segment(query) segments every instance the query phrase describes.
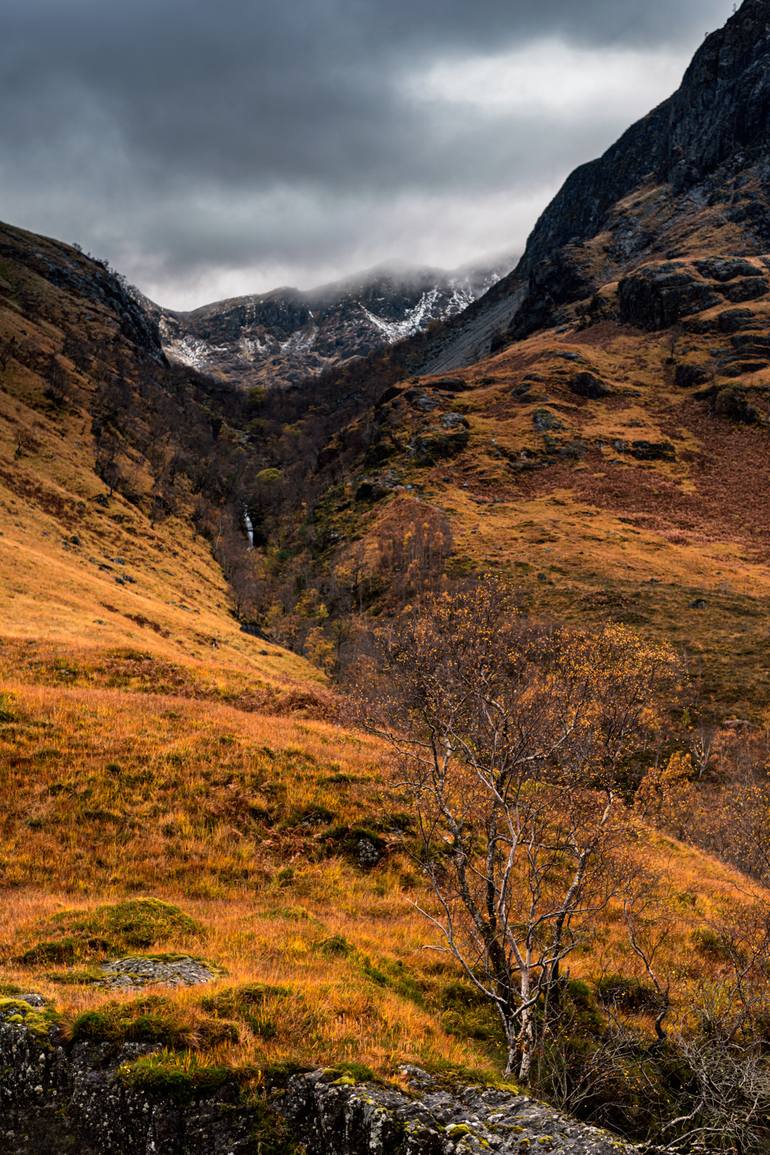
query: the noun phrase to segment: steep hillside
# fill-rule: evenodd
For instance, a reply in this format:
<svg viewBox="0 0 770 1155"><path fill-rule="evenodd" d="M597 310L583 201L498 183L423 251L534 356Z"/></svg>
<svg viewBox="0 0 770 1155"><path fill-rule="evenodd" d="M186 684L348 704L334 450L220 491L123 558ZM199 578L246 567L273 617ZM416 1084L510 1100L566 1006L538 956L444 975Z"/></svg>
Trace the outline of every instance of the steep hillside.
<svg viewBox="0 0 770 1155"><path fill-rule="evenodd" d="M173 374L166 365L156 330L113 273L67 246L3 226L0 230L0 578L3 609L0 637L4 669L39 669L64 682L93 677L140 681L160 677L152 662L161 662L165 679L209 685L213 693L228 669L236 685L262 691L317 681L317 675L294 655L242 632L231 611L227 585L212 553L213 541L202 534L214 509L200 503L207 491L217 500L226 473L206 479L207 455L218 440L226 447L227 396L207 393L207 383ZM220 430L209 446L214 409ZM185 434L179 433L179 411L187 423Z"/></svg>
<svg viewBox="0 0 770 1155"><path fill-rule="evenodd" d="M442 564L455 574L492 567L512 574L532 609L582 622L614 617L673 639L689 654L714 717L757 717L770 702L770 677L764 657L770 590L770 554L763 511L770 496L768 437L770 402L770 277L765 224L770 206L767 166L770 126L764 95L770 70L770 2L747 0L738 13L700 49L679 93L627 133L605 157L573 175L540 220L518 269L428 344L395 350L391 363L370 365L369 398L379 381L379 398L335 436L318 458L327 489L309 526L321 573L365 572L373 607L381 607L394 541L421 542L430 523ZM479 346L462 342L483 332L487 349L504 313L508 334L495 337L496 352L464 368ZM432 372L384 387L418 352ZM363 369L353 383L366 390Z"/></svg>
<svg viewBox="0 0 770 1155"><path fill-rule="evenodd" d="M415 854L415 821L388 749L360 732L321 719L337 712L323 675L293 653L239 628L215 553L229 532L248 558L246 536L227 513L255 447L239 394L165 363L157 332L115 274L69 247L4 226L0 232L0 349L0 585L3 601L0 667L0 1023L31 1024L37 1044L52 1026L67 1045L98 1044L101 1061L121 1063L117 1079L151 1080L153 1094L193 1099L199 1090L233 1079L253 1106L267 1083L299 1067L333 1066L345 1086L374 1074L396 1079L399 1063L418 1063L441 1075L496 1083L502 1055L497 1021L454 964L427 951L437 937L415 908L428 897ZM653 832L635 819L634 859L693 897L673 906L666 953L671 966L687 955L710 918L720 918L740 880L728 867ZM594 1024L601 1023L597 990L606 970L629 967L629 949L615 912L609 912L593 945L576 962ZM682 1021L699 970L691 968L678 984L674 1013ZM640 1061L646 1060L652 1017L648 1008L635 1015ZM2 1132L0 1150L13 1149L18 1137ZM601 1120L620 1122L603 1100ZM51 1000L40 1013L26 999Z"/></svg>
<svg viewBox="0 0 770 1155"><path fill-rule="evenodd" d="M498 265L447 272L435 269L375 269L362 275L306 292L283 288L265 294L225 300L186 313L158 310L165 352L171 359L221 377L241 388L263 386L268 388L301 384L330 367L354 357L363 356L423 331L435 323L459 314L507 272L513 262L501 261Z"/></svg>
<svg viewBox="0 0 770 1155"><path fill-rule="evenodd" d="M507 1129L515 1087L499 1082L505 1069L582 1118L686 1151L693 1119L711 1151L759 1155L767 1149L768 881L767 736L745 720L767 720L770 587L770 262L761 219L767 212L765 79L770 73L770 0L749 0L699 54L681 92L569 183L541 220L517 272L451 324L317 376L317 390L249 388L308 374L300 339L260 365L256 346L307 334L320 306L282 297L226 303L182 320L158 317L110 269L63 244L0 225L0 1047L27 1029L47 1071L82 1044L122 1104L136 1090L182 1114L215 1087L260 1119L239 1150L297 1155L267 1094L299 1070L321 1067L338 1096L377 1078L405 1089L404 1062L446 1080L478 1083ZM328 300L328 347L312 370L369 347L372 326L389 339L432 291L423 283L353 286ZM366 732L328 674L354 669L381 716ZM457 1110L441 1128L442 1150L471 1151L475 1125ZM206 341L205 373L167 357L168 341ZM391 668L370 627L396 622ZM470 586L457 602L444 594L489 571L509 581ZM372 1104L387 1088L354 1101L390 1142ZM560 1147L570 1155L595 1147L592 1131ZM533 1139L545 1151L562 1141L538 1125ZM515 1121L503 1142L527 1150ZM15 1059L0 1060L0 1098ZM0 1151L19 1148L5 1123Z"/></svg>

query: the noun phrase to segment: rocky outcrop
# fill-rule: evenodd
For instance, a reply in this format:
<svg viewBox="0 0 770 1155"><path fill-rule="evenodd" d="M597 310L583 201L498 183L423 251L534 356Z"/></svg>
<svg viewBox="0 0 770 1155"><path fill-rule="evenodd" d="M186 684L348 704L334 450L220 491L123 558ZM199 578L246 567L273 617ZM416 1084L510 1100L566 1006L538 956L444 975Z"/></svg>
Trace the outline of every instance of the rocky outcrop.
<svg viewBox="0 0 770 1155"><path fill-rule="evenodd" d="M56 1026L46 1022L42 1012L20 1003L0 1013L0 1155L182 1155L254 1155L269 1150L277 1155L303 1151L310 1155L481 1155L491 1150L507 1155L533 1150L569 1155L628 1155L636 1149L609 1134L577 1122L534 1100L503 1090L474 1087L448 1087L415 1068L403 1068L411 1093L376 1084L360 1084L338 1071L301 1072L275 1083L261 1097L243 1096L237 1077L214 1071L207 1083L184 1078L138 1083L126 1073L150 1048L139 1044L65 1043Z"/></svg>
<svg viewBox="0 0 770 1155"><path fill-rule="evenodd" d="M413 1095L388 1088L370 1085L356 1086L322 1072L294 1077L290 1082L281 1107L307 1145L308 1155L431 1155L482 1155L494 1150L504 1155L534 1150L572 1155L620 1155L635 1149L602 1131L579 1123L532 1099L500 1090L473 1088L447 1088L415 1068L404 1068Z"/></svg>
<svg viewBox="0 0 770 1155"><path fill-rule="evenodd" d="M139 1057L148 1049L138 1044L126 1044L117 1052L110 1044L80 1044L64 1047L54 1027L50 1032L12 1021L17 1015L0 1016L0 1155L63 1155L69 1151L84 1155L210 1155L258 1155L253 1113L241 1104L237 1083L224 1084L212 1094L186 1096L171 1084L160 1093L129 1085L119 1074L121 1065Z"/></svg>

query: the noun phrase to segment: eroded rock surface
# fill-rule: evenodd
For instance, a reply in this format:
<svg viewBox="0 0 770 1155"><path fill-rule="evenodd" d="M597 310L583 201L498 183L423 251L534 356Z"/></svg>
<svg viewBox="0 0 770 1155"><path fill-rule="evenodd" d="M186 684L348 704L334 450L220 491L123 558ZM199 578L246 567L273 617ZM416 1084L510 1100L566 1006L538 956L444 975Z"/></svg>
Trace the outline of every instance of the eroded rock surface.
<svg viewBox="0 0 770 1155"><path fill-rule="evenodd" d="M261 1103L245 1098L235 1077L206 1092L173 1081L151 1087L135 1085L124 1077L126 1066L152 1049L141 1044L67 1043L54 1023L46 1023L44 1011L18 999L0 1010L0 1155L203 1155L256 1155L267 1150L285 1153L306 1150L308 1155L481 1155L493 1151L506 1155L534 1150L567 1155L628 1155L637 1150L606 1133L584 1125L526 1097L492 1089L447 1087L416 1068L403 1068L413 1092L411 1096L394 1088L356 1083L338 1072L318 1071L293 1075L286 1085L273 1087Z"/></svg>

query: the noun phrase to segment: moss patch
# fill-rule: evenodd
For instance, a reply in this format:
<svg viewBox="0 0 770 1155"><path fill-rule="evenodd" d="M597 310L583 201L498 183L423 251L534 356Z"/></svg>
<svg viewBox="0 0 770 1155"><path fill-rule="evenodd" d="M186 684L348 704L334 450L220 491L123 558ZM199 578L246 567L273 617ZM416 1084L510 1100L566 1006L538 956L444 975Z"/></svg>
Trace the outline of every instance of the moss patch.
<svg viewBox="0 0 770 1155"><path fill-rule="evenodd" d="M58 1021L58 1017L52 1008L44 1008L34 1007L23 999L11 997L0 997L0 1021L24 1026L28 1030L41 1039L47 1038L52 1028Z"/></svg>
<svg viewBox="0 0 770 1155"><path fill-rule="evenodd" d="M167 940L183 941L203 938L203 927L180 909L172 904L153 898L140 898L110 905L100 906L91 911L65 911L48 920L41 928L47 936L25 950L17 960L23 965L37 966L42 965L64 966L94 958L114 956L137 948L145 949Z"/></svg>
<svg viewBox="0 0 770 1155"><path fill-rule="evenodd" d="M77 1016L70 1027L72 1041L108 1042L116 1044L135 1042L161 1045L168 1048L186 1048L203 1049L223 1043L238 1042L239 1034L236 1024L213 1018L183 1018L181 1008L170 1000L159 996L151 996L127 1003L111 1002Z"/></svg>

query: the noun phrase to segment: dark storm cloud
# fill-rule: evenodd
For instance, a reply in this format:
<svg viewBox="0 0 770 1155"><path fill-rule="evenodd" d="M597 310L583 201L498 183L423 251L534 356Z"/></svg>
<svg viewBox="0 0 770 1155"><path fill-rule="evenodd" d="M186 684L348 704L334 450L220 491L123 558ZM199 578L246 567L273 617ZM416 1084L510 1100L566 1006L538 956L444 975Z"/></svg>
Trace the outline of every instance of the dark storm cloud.
<svg viewBox="0 0 770 1155"><path fill-rule="evenodd" d="M490 215L506 193L525 204L611 140L623 126L624 109L596 106L583 122L570 114L570 85L581 87L580 68L599 68L617 52L683 56L732 9L728 0L537 0L160 0L4 0L0 40L0 178L3 195L0 216L86 243L121 263L146 286L188 296L243 272L274 269L306 278L389 252L399 258L435 245L435 261L466 251L474 239L496 235ZM566 81L564 109L551 101L494 102L483 92L452 92L454 69L461 81L467 63L517 52L512 68L525 67L528 49L548 40L563 42L573 53L550 87ZM522 242L513 220L500 216L498 248L509 249ZM433 241L425 232L443 220L447 234L443 249L438 225ZM466 245L455 234L466 220Z"/></svg>

